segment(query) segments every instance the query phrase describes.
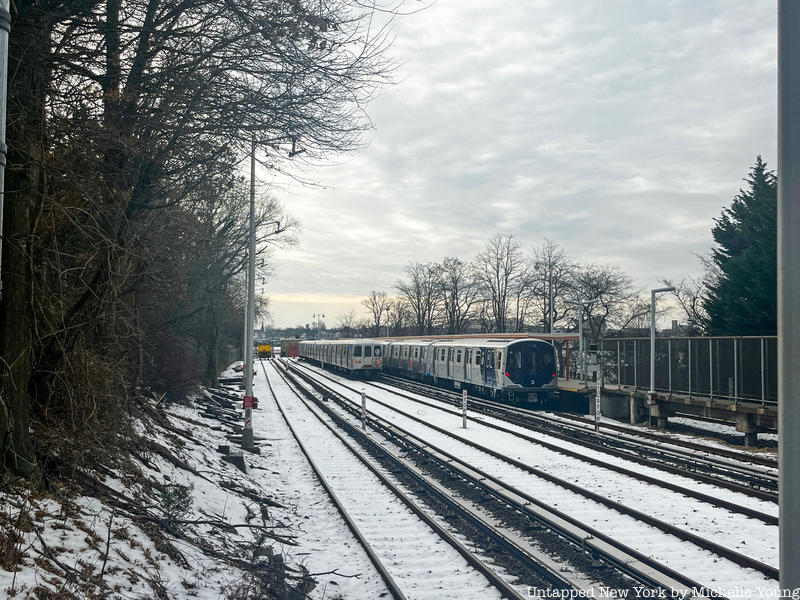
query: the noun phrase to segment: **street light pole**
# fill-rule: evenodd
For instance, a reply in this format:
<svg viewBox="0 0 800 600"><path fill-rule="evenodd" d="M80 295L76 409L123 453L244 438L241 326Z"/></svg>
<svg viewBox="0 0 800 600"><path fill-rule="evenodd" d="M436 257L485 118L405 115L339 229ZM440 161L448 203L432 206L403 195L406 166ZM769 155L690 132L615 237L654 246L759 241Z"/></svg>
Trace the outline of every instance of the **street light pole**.
<svg viewBox="0 0 800 600"><path fill-rule="evenodd" d="M652 397L655 393L655 350L656 328L655 308L656 302L656 294L658 293L674 291L674 287L670 286L651 290L651 312L650 335L650 388L649 395Z"/></svg>
<svg viewBox="0 0 800 600"><path fill-rule="evenodd" d="M584 363L583 359L584 353L583 320L583 309L585 302L581 300L576 301L566 300L564 303L577 306L579 311L579 358L580 356L579 365L580 370L579 377L582 382L584 379ZM568 373L566 377L570 377Z"/></svg>
<svg viewBox="0 0 800 600"><path fill-rule="evenodd" d="M316 332L316 338L321 340L321 319L325 318L325 314L312 314L312 318L315 326Z"/></svg>
<svg viewBox="0 0 800 600"><path fill-rule="evenodd" d="M578 306L579 312L579 344L580 366L580 380L585 383L585 357L584 346L583 323L584 306L594 303L596 298L589 301L579 300L565 300L565 303L571 305Z"/></svg>

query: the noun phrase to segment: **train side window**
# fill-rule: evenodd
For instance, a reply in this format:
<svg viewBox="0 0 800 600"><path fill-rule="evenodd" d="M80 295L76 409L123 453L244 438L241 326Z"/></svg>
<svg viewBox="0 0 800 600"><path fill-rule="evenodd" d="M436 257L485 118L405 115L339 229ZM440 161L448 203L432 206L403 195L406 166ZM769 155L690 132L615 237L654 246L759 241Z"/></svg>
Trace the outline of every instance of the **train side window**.
<svg viewBox="0 0 800 600"><path fill-rule="evenodd" d="M419 357L419 349L420 348L416 347L414 349L414 357L415 359Z"/></svg>
<svg viewBox="0 0 800 600"><path fill-rule="evenodd" d="M445 359L445 350L443 347L441 350L440 360L444 361Z"/></svg>
<svg viewBox="0 0 800 600"><path fill-rule="evenodd" d="M358 345L357 345L355 346L354 347L354 352L353 356L356 357L361 357L362 355L362 347Z"/></svg>
<svg viewBox="0 0 800 600"><path fill-rule="evenodd" d="M364 346L364 357L371 357L372 355L372 347L370 346Z"/></svg>
<svg viewBox="0 0 800 600"><path fill-rule="evenodd" d="M459 349L457 350L456 359L456 363L459 364L461 363L461 353L462 355L461 349Z"/></svg>

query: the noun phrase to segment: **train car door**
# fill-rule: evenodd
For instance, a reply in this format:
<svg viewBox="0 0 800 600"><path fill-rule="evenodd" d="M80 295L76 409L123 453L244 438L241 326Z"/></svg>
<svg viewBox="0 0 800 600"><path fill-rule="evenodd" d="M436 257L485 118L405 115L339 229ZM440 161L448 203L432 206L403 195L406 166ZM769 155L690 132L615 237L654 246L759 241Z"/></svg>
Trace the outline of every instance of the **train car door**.
<svg viewBox="0 0 800 600"><path fill-rule="evenodd" d="M481 353L483 357L482 375L485 386L495 388L497 387L497 381L495 367L495 353L493 349L488 348L484 348Z"/></svg>
<svg viewBox="0 0 800 600"><path fill-rule="evenodd" d="M446 374L447 378L453 379L452 378L452 370L453 372L452 363L452 348L448 346L447 351L447 369Z"/></svg>
<svg viewBox="0 0 800 600"><path fill-rule="evenodd" d="M465 377L465 349L461 347L458 347L454 349L456 355L455 366L454 379L458 381L464 381Z"/></svg>

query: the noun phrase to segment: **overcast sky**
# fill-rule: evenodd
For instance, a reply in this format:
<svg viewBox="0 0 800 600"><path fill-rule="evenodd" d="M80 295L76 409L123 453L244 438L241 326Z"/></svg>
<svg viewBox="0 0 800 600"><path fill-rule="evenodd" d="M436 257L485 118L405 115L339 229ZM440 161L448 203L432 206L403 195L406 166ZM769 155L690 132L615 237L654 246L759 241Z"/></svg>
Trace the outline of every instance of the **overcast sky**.
<svg viewBox="0 0 800 600"><path fill-rule="evenodd" d="M368 147L312 174L320 188L289 187L273 192L301 223L298 246L275 253L275 273L265 291L271 298L275 326L311 323L313 313L326 313L329 327L373 289L395 294L393 287L409 261L437 261L447 254L471 260L495 232L517 232L526 250L550 237L578 261L617 264L641 287L654 287L661 279L700 274L698 255L709 252L713 220L736 194L758 153L775 168L777 115L776 6L774 0L669 1L665 0L565 0L543 1L439 0L431 9L397 20L392 56L402 62L398 84L387 88L367 109L374 124Z"/></svg>

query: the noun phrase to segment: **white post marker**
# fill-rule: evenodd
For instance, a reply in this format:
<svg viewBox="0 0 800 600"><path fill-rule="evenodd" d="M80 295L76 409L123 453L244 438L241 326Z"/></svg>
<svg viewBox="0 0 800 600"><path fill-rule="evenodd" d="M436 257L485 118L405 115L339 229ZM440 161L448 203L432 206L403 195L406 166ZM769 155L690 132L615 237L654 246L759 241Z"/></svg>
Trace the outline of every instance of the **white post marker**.
<svg viewBox="0 0 800 600"><path fill-rule="evenodd" d="M366 393L362 389L361 396L361 412L362 430L366 431Z"/></svg>
<svg viewBox="0 0 800 600"><path fill-rule="evenodd" d="M601 415L601 382L599 377L596 383L595 411L595 430L599 432L599 419Z"/></svg>
<svg viewBox="0 0 800 600"><path fill-rule="evenodd" d="M462 428L467 429L467 405L468 401L467 390L463 388L462 393L462 420L463 418Z"/></svg>

